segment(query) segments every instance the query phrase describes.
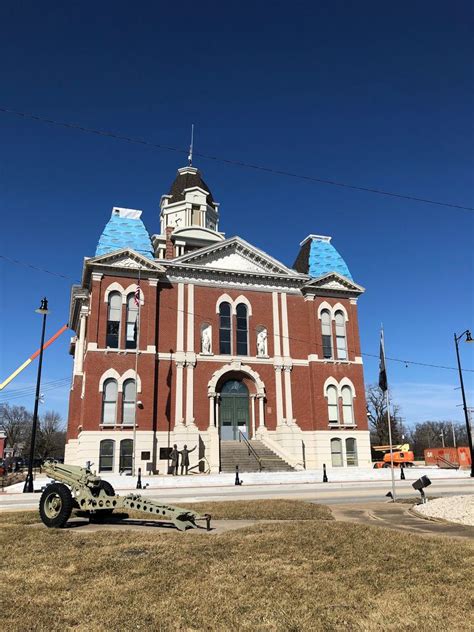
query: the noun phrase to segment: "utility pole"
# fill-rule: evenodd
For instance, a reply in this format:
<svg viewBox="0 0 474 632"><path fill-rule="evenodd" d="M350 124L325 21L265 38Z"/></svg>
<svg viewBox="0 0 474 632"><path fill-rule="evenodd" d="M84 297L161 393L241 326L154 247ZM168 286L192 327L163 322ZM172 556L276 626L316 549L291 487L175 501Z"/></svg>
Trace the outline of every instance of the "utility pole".
<svg viewBox="0 0 474 632"><path fill-rule="evenodd" d="M43 355L44 339L45 335L46 319L49 312L48 307L48 302L45 296L41 301L41 305L35 312L43 315L39 360L37 376L36 390L34 408L30 446L30 452L27 477L24 484L23 493L34 493L33 476L33 466L35 450L35 446L38 418L38 408L41 396L40 391L41 378Z"/></svg>

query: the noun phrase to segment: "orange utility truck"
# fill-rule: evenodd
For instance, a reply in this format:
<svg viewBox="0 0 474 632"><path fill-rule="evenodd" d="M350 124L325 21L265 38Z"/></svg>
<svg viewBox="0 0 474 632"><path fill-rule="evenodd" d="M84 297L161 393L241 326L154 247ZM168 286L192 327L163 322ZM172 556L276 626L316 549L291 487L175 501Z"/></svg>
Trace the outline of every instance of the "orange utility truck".
<svg viewBox="0 0 474 632"><path fill-rule="evenodd" d="M398 445L392 445L393 457L393 463L394 467L412 467L414 464L414 454L410 449L409 444L402 444ZM378 469L381 468L387 468L391 466L390 445L385 445L383 446L373 446L373 450L375 451L384 453L383 460L374 463L374 468Z"/></svg>

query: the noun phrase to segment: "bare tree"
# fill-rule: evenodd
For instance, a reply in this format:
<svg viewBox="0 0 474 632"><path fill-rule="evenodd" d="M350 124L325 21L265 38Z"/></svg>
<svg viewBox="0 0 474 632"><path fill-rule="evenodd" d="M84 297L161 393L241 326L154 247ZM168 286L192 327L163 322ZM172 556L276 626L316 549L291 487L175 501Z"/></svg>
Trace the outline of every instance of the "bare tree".
<svg viewBox="0 0 474 632"><path fill-rule="evenodd" d="M63 427L63 423L60 414L54 411L47 411L41 419L38 428L38 435L35 450L36 456L43 459L50 457L63 458L64 452L66 434Z"/></svg>
<svg viewBox="0 0 474 632"><path fill-rule="evenodd" d="M457 446L467 446L467 435L465 426L460 423L454 423L451 421L426 421L417 424L410 430L409 435L410 442L417 457L423 458L425 449L443 447L443 439L445 447L453 447L453 426Z"/></svg>
<svg viewBox="0 0 474 632"><path fill-rule="evenodd" d="M378 384L372 384L367 387L366 391L367 413L370 424L371 440L374 445L389 445L388 423L387 406L385 393L381 390ZM401 424L400 407L392 402L391 397L389 400L392 435L392 444L398 444L401 439Z"/></svg>
<svg viewBox="0 0 474 632"><path fill-rule="evenodd" d="M31 431L32 418L32 414L22 406L10 405L6 403L0 406L0 425L4 428L6 435L6 447L11 449L13 457L21 455L24 451L25 446L29 439L29 435Z"/></svg>

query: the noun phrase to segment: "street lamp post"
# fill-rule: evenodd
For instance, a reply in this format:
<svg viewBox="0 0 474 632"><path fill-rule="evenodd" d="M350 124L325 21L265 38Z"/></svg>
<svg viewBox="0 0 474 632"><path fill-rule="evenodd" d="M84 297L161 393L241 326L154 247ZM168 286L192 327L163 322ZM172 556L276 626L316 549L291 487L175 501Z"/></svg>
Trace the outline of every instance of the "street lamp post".
<svg viewBox="0 0 474 632"><path fill-rule="evenodd" d="M35 312L43 315L43 320L41 338L40 351L38 367L35 399L31 437L30 452L27 477L24 484L23 493L31 493L34 491L33 480L33 466L38 416L38 409L40 398L40 391L43 351L44 339L45 335L46 317L49 312L47 300L45 296L41 301L41 305Z"/></svg>
<svg viewBox="0 0 474 632"><path fill-rule="evenodd" d="M454 337L457 359L463 404L468 441L471 461L471 471L470 476L474 478L474 461L472 437L465 392L462 373L459 350L459 341L466 335L466 342L474 342L472 338L470 330L467 330L458 336L454 332Z"/></svg>

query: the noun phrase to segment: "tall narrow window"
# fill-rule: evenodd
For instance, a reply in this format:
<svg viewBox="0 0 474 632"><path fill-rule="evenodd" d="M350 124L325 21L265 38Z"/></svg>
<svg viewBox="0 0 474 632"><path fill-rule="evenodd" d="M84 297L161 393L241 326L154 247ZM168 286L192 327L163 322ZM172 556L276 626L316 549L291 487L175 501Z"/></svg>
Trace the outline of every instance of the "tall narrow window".
<svg viewBox="0 0 474 632"><path fill-rule="evenodd" d="M129 379L124 382L123 386L122 409L122 423L125 425L134 425L135 421L136 407L136 391L135 380Z"/></svg>
<svg viewBox="0 0 474 632"><path fill-rule="evenodd" d="M347 359L347 349L346 334L345 319L344 315L342 311L337 311L335 315L336 344L337 351L337 355L338 359L343 360Z"/></svg>
<svg viewBox="0 0 474 632"><path fill-rule="evenodd" d="M125 439L120 442L120 447L119 470L121 472L128 471L132 471L133 451L133 439Z"/></svg>
<svg viewBox="0 0 474 632"><path fill-rule="evenodd" d="M116 418L117 398L118 388L117 381L113 379L109 379L104 382L103 391L102 421L103 425L114 425L116 422Z"/></svg>
<svg viewBox="0 0 474 632"><path fill-rule="evenodd" d="M348 386L343 386L341 391L342 397L343 424L348 425L354 425L353 404L352 389Z"/></svg>
<svg viewBox="0 0 474 632"><path fill-rule="evenodd" d="M138 312L138 308L135 301L135 293L127 295L126 327L126 349L135 349L137 345L138 333L137 326L138 328L139 324L137 320Z"/></svg>
<svg viewBox="0 0 474 632"><path fill-rule="evenodd" d="M119 346L120 327L122 304L122 298L120 292L112 292L109 294L108 305L108 313L106 337L106 346L110 348L118 348Z"/></svg>
<svg viewBox="0 0 474 632"><path fill-rule="evenodd" d="M220 322L219 331L219 350L220 354L231 355L231 307L229 303L223 301L219 307Z"/></svg>
<svg viewBox="0 0 474 632"><path fill-rule="evenodd" d="M357 466L358 464L357 447L357 443L355 438L346 438L346 460L347 466Z"/></svg>
<svg viewBox="0 0 474 632"><path fill-rule="evenodd" d="M323 350L323 358L327 359L332 358L332 343L331 320L331 316L329 310L324 309L321 313L322 342Z"/></svg>
<svg viewBox="0 0 474 632"><path fill-rule="evenodd" d="M328 386L326 392L327 399L328 403L328 410L329 424L338 425L339 421L338 408L338 399L337 388L334 386Z"/></svg>
<svg viewBox="0 0 474 632"><path fill-rule="evenodd" d="M107 439L109 440L103 440L100 442L99 461L99 472L113 472L114 449L115 441Z"/></svg>
<svg viewBox="0 0 474 632"><path fill-rule="evenodd" d="M200 205L197 205L193 204L192 207L192 225L197 226L201 226L201 214Z"/></svg>
<svg viewBox="0 0 474 632"><path fill-rule="evenodd" d="M237 333L237 355L241 355L245 356L248 355L248 314L246 305L242 303L237 305L236 311Z"/></svg>
<svg viewBox="0 0 474 632"><path fill-rule="evenodd" d="M331 441L331 449L332 467L338 467L343 466L342 443L341 439L333 438Z"/></svg>

